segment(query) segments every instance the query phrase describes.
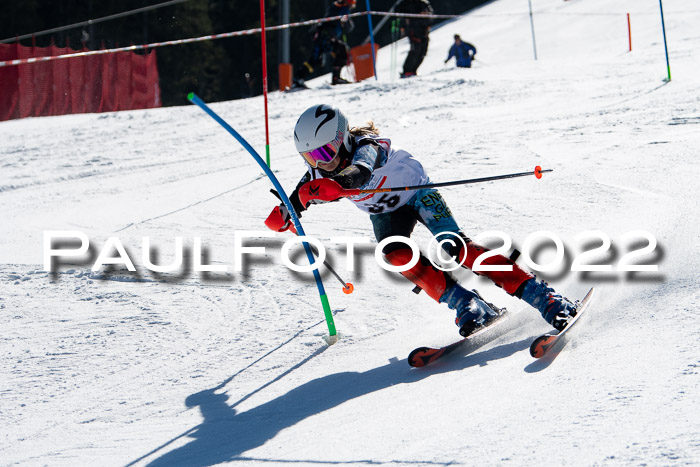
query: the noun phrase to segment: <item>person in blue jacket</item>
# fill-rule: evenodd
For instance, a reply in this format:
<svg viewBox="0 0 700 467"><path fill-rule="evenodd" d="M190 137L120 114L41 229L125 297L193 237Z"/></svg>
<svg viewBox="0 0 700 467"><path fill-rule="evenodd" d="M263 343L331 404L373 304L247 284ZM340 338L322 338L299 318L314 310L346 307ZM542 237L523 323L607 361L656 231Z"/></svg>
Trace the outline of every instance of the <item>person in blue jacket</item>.
<svg viewBox="0 0 700 467"><path fill-rule="evenodd" d="M454 38L455 42L451 47L449 51L448 57L445 61L446 64L452 57L455 57L457 67L464 67L469 68L471 67L471 63L476 53L476 48L470 43L462 41L459 35L455 35Z"/></svg>

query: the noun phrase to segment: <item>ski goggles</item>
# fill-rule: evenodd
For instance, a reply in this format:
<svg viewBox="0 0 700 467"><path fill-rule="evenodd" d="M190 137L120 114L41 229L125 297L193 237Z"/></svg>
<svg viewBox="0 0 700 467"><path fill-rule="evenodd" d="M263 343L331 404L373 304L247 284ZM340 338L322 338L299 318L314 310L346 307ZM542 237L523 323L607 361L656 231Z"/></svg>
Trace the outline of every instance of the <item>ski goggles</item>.
<svg viewBox="0 0 700 467"><path fill-rule="evenodd" d="M301 155L312 168L318 167L319 162L328 163L332 161L336 156L342 143L342 135L338 134L334 140L320 147L310 151L300 152Z"/></svg>

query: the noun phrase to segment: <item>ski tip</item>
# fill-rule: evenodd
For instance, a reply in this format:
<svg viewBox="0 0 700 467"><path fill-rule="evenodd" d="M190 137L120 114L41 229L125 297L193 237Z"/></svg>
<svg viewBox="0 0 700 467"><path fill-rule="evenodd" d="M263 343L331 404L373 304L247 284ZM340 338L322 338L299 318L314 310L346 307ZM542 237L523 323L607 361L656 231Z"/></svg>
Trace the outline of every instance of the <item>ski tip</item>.
<svg viewBox="0 0 700 467"><path fill-rule="evenodd" d="M407 360L409 365L412 367L420 368L429 364L436 358L436 354L442 354L444 350L425 347L419 347L421 348L414 349L409 355Z"/></svg>
<svg viewBox="0 0 700 467"><path fill-rule="evenodd" d="M347 282L344 288L342 289L345 294L352 294L354 290L354 286L352 283L348 282L348 284Z"/></svg>
<svg viewBox="0 0 700 467"><path fill-rule="evenodd" d="M543 335L533 341L530 347L530 353L532 357L538 359L544 356L547 351L548 351L554 340L556 340L555 336L549 335Z"/></svg>

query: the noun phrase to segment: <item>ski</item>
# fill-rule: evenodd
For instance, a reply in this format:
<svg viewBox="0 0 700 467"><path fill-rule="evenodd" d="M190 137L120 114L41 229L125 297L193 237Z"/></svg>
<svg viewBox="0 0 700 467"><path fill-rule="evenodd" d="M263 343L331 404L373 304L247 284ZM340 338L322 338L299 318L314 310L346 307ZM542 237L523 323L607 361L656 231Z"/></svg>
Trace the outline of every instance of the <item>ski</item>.
<svg viewBox="0 0 700 467"><path fill-rule="evenodd" d="M576 314L562 331L553 331L536 338L532 343L530 347L530 352L531 356L538 359L544 357L559 341L562 345L566 342L565 337L568 331L572 328L582 315L587 308L593 296L594 288L591 288L581 302L577 306Z"/></svg>
<svg viewBox="0 0 700 467"><path fill-rule="evenodd" d="M493 321L487 326L462 339L442 347L420 347L413 350L408 357L408 364L413 367L421 367L429 365L469 343L476 343L473 350L475 350L486 342L500 335L494 333L494 330L511 317L507 310L503 308L499 317Z"/></svg>

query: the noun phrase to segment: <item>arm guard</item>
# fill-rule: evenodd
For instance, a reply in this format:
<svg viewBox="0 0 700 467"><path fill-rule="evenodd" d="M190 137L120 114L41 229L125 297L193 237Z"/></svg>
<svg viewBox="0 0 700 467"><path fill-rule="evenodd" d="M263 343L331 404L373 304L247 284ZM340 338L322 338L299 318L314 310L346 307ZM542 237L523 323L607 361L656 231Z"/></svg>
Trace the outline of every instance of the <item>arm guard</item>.
<svg viewBox="0 0 700 467"><path fill-rule="evenodd" d="M371 177L372 173L367 167L360 165L350 165L335 176L331 178L344 188L358 188L368 182Z"/></svg>
<svg viewBox="0 0 700 467"><path fill-rule="evenodd" d="M301 212L306 209L302 204L299 198L299 191L300 187L312 179L308 171L301 179L292 193L289 198L296 213L298 218L301 218Z"/></svg>
<svg viewBox="0 0 700 467"><path fill-rule="evenodd" d="M374 142L368 141L359 145L355 152L351 164L332 178L343 187L347 189L360 187L367 183L370 179L374 170L380 162L380 147Z"/></svg>

